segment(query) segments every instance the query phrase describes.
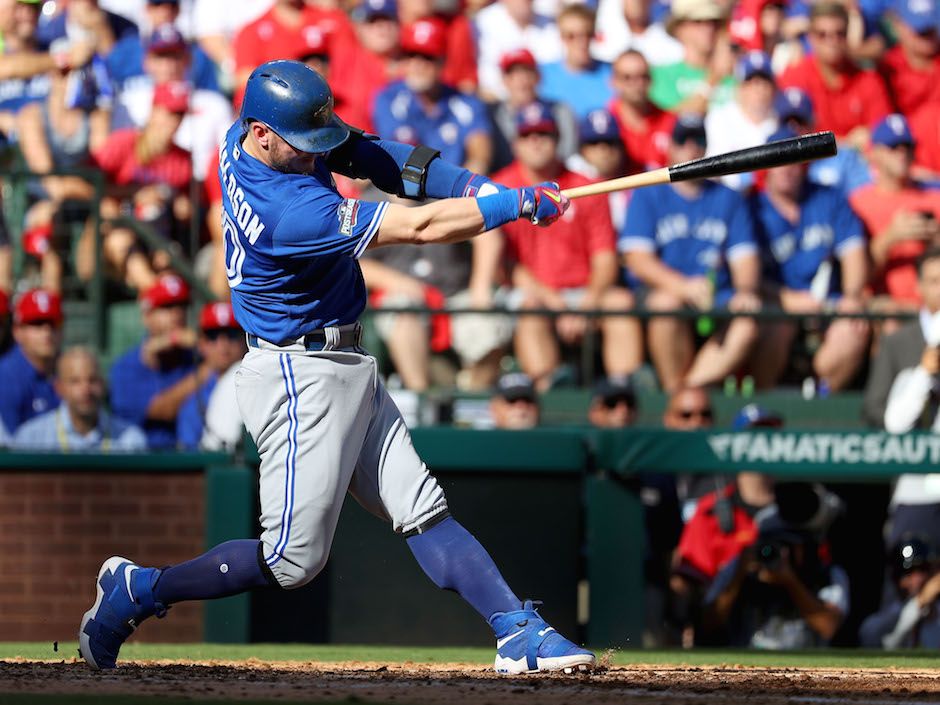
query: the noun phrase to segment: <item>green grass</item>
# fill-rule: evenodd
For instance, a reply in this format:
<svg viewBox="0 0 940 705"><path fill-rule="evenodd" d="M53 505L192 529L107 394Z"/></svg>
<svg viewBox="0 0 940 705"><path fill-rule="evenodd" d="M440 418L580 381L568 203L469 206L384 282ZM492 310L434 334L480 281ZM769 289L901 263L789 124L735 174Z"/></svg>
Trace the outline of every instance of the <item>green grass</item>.
<svg viewBox="0 0 940 705"><path fill-rule="evenodd" d="M400 663L408 661L419 663L459 662L486 665L492 662L494 651L487 648L411 647L375 645L240 644L145 644L129 643L122 648L121 657L129 659L211 660L309 661L375 661L387 663ZM690 651L672 650L619 651L613 653L612 664L625 666L633 663L700 666L733 665L779 667L874 668L940 668L940 653L930 650L894 652L836 649L794 652L779 652L698 649ZM76 655L77 643L59 643L58 652L54 652L51 643L0 643L0 659L18 658L39 659L67 659Z"/></svg>

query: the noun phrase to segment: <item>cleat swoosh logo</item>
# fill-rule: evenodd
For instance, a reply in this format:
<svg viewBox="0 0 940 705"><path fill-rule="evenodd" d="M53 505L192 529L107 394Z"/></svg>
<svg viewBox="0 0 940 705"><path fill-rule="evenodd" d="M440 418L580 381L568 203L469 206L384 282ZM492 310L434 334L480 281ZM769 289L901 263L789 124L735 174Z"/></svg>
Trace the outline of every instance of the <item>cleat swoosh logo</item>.
<svg viewBox="0 0 940 705"><path fill-rule="evenodd" d="M497 649L500 649L512 640L524 633L524 629L519 631L500 639L497 640Z"/></svg>
<svg viewBox="0 0 940 705"><path fill-rule="evenodd" d="M538 636L542 637L549 633L550 632L555 631L553 627L546 627L546 628L539 631L538 632Z"/></svg>
<svg viewBox="0 0 940 705"><path fill-rule="evenodd" d="M131 587L131 570L130 566L126 566L124 570L124 577L126 585L127 592L132 602L136 601L135 600Z"/></svg>

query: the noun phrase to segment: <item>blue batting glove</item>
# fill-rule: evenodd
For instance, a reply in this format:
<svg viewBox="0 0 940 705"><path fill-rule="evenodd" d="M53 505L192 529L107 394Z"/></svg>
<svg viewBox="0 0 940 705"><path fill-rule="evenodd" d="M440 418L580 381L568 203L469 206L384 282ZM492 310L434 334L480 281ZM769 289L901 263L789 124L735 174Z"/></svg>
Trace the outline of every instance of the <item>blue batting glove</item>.
<svg viewBox="0 0 940 705"><path fill-rule="evenodd" d="M545 226L550 225L563 215L570 205L569 199L561 193L559 186L556 182L543 182L539 184L518 189L520 196L520 218L528 218L534 225Z"/></svg>

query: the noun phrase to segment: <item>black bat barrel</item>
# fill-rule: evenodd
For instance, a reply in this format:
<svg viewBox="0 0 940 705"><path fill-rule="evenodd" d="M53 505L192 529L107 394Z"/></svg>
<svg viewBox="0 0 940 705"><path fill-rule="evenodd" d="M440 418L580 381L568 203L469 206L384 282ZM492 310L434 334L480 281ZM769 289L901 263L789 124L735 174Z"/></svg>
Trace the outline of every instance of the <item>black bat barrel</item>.
<svg viewBox="0 0 940 705"><path fill-rule="evenodd" d="M715 177L770 168L833 156L838 152L834 135L830 130L782 140L744 149L673 165L668 168L670 182L674 182Z"/></svg>

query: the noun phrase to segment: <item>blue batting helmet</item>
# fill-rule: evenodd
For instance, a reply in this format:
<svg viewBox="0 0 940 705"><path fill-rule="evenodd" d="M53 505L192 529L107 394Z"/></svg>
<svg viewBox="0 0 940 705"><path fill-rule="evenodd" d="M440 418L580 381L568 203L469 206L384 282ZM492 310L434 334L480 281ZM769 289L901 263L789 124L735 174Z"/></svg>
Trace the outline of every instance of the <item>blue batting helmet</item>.
<svg viewBox="0 0 940 705"><path fill-rule="evenodd" d="M330 87L322 76L301 62L289 60L276 60L259 65L249 76L239 118L246 129L249 122L254 120L264 123L296 149L310 153L327 152L341 145L349 136L349 129L333 112L334 101Z"/></svg>

